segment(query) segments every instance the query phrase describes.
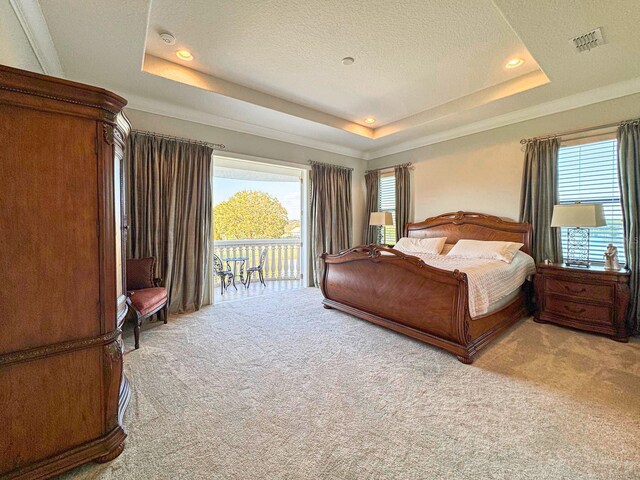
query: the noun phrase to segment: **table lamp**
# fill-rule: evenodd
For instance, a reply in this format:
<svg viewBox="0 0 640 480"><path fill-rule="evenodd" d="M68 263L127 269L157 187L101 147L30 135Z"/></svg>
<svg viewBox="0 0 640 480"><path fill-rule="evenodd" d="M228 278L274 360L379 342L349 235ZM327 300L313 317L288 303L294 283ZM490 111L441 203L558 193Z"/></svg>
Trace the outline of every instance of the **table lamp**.
<svg viewBox="0 0 640 480"><path fill-rule="evenodd" d="M384 229L384 226L393 225L393 220L391 212L371 212L369 226L382 226L384 234L384 243L386 246L386 229Z"/></svg>
<svg viewBox="0 0 640 480"><path fill-rule="evenodd" d="M569 227L567 230L567 257L564 262L568 266L590 267L589 254L590 228L597 227L606 226L602 204L584 204L580 202L573 203L575 204L554 205L551 227Z"/></svg>

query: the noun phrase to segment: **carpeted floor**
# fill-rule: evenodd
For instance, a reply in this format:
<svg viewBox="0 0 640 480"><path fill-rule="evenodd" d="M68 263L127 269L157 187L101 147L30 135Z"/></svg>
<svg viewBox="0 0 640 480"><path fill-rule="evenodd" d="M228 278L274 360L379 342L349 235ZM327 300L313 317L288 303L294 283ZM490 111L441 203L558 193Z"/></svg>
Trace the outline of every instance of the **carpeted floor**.
<svg viewBox="0 0 640 480"><path fill-rule="evenodd" d="M64 476L68 479L385 479L640 479L640 341L622 345L605 338L525 320L485 350L471 367L459 363L454 356L320 305L321 295L317 289L304 289L285 293L223 304L189 315L171 318L169 324L143 330L140 350L126 353L126 369L134 391L125 422L129 435L124 453L110 464L84 466Z"/></svg>

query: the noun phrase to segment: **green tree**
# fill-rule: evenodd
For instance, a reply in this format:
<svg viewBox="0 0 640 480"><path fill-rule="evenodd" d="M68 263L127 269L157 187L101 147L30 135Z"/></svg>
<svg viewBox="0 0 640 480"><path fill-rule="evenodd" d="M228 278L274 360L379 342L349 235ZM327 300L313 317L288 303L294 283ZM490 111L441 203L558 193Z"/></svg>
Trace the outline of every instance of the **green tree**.
<svg viewBox="0 0 640 480"><path fill-rule="evenodd" d="M227 200L214 207L214 240L229 240L271 238L281 238L288 220L287 212L278 199L264 192L248 190L244 190L235 194Z"/></svg>
<svg viewBox="0 0 640 480"><path fill-rule="evenodd" d="M300 235L301 224L300 220L289 220L284 228L284 237L290 238L291 237L299 237Z"/></svg>

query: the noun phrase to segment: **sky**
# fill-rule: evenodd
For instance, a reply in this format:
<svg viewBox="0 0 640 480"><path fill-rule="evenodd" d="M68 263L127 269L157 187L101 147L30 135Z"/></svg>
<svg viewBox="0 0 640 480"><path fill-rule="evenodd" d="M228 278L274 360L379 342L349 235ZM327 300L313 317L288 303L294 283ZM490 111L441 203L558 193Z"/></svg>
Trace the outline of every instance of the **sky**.
<svg viewBox="0 0 640 480"><path fill-rule="evenodd" d="M214 207L222 202L227 200L236 193L243 190L255 190L267 193L275 197L280 201L287 211L289 220L300 220L301 216L300 193L301 187L299 182L251 181L214 177Z"/></svg>

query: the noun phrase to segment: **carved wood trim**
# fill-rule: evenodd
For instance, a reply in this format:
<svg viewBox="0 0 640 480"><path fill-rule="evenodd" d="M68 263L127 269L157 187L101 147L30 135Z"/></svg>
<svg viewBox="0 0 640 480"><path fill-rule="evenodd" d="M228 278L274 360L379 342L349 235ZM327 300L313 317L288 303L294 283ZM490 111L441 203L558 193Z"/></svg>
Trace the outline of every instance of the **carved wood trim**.
<svg viewBox="0 0 640 480"><path fill-rule="evenodd" d="M450 212L438 215L434 217L430 217L426 220L445 219L451 219L457 221L473 218L475 218L493 221L500 222L505 222L501 218L496 216L475 212L459 211L454 212Z"/></svg>
<svg viewBox="0 0 640 480"><path fill-rule="evenodd" d="M95 460L96 463L106 463L111 461L118 457L124 450L125 446L125 442L122 442L110 452L107 454L97 458Z"/></svg>
<svg viewBox="0 0 640 480"><path fill-rule="evenodd" d="M459 212L451 212L428 218L421 222L406 224L403 236L422 236L429 237L428 231L434 228L434 235L447 236L447 229L454 233L460 230L455 228L467 225L479 227L474 232L460 238L466 238L480 240L501 240L501 231L506 235L505 239L516 240L525 245L521 249L526 253L530 252L532 228L530 224L505 220L495 216L474 212L457 211Z"/></svg>
<svg viewBox="0 0 640 480"><path fill-rule="evenodd" d="M368 259L375 263L389 261L402 260L413 266L418 268L432 271L439 274L450 276L459 281L467 281L466 274L457 270L452 271L444 270L428 265L422 261L419 257L408 255L394 249L375 244L363 246L357 246L343 251L337 254L322 253L321 257L327 264L338 263L344 263Z"/></svg>
<svg viewBox="0 0 640 480"><path fill-rule="evenodd" d="M64 97L38 92L34 92L29 90L19 88L9 87L4 85L0 85L0 90L3 90L11 92L24 94L57 101L94 108L102 110L107 113L114 115L118 112L110 109L109 109L102 105L99 105L87 102L83 102Z"/></svg>
<svg viewBox="0 0 640 480"><path fill-rule="evenodd" d="M0 365L2 366L40 358L56 354L69 352L73 351L110 343L117 339L121 332L120 330L115 330L106 334L95 337L59 343L17 352L0 355Z"/></svg>
<svg viewBox="0 0 640 480"><path fill-rule="evenodd" d="M118 425L120 414L119 404L120 394L123 373L123 346L118 338L112 342L103 346L103 368L104 386L108 393L105 408L106 419L108 428L112 428ZM117 398L117 403L111 401Z"/></svg>
<svg viewBox="0 0 640 480"><path fill-rule="evenodd" d="M103 350L105 358L104 368L105 370L105 375L110 376L113 370L113 365L120 361L121 361L123 355L122 352L122 347L118 339L108 344L104 345Z"/></svg>
<svg viewBox="0 0 640 480"><path fill-rule="evenodd" d="M6 66L0 64L0 90L23 94L86 107L98 109L110 115L109 119L113 120L127 103L125 99L104 89L57 78L51 77Z"/></svg>
<svg viewBox="0 0 640 480"><path fill-rule="evenodd" d="M466 281L466 274L462 274L456 270L455 272L464 276L465 281L458 284L458 290L454 300L457 303L455 313L455 324L457 332L457 336L461 344L467 345L471 339L469 328L469 324L470 318L468 312L468 285Z"/></svg>
<svg viewBox="0 0 640 480"><path fill-rule="evenodd" d="M114 130L115 130L113 125L105 122L103 122L103 135L104 141L108 144L112 146L114 143Z"/></svg>
<svg viewBox="0 0 640 480"><path fill-rule="evenodd" d="M127 436L122 427L118 426L106 435L90 442L84 444L55 456L43 460L37 463L26 466L6 473L6 478L49 478L59 474L65 471L93 460L99 459L111 455L119 450L118 455L124 450L125 440Z"/></svg>

